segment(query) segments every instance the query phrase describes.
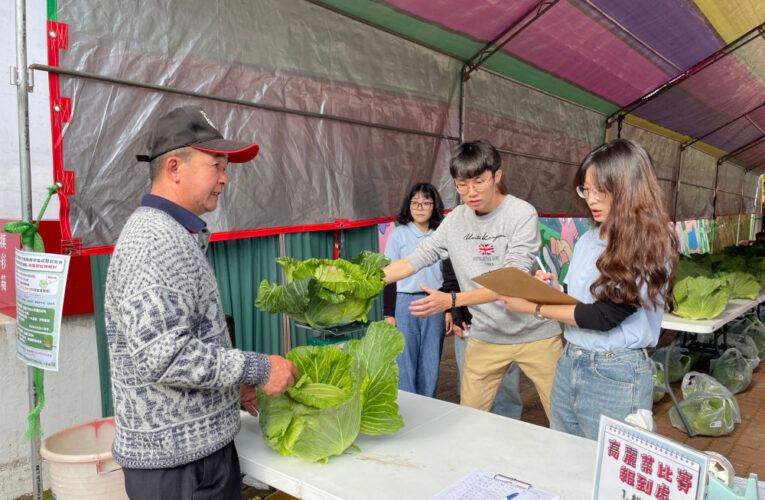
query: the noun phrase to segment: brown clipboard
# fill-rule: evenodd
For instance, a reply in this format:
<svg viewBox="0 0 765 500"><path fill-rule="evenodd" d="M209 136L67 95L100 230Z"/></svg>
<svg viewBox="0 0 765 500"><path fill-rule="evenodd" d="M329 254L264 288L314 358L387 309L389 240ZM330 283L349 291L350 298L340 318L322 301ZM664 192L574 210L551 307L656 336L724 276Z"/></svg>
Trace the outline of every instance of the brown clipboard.
<svg viewBox="0 0 765 500"><path fill-rule="evenodd" d="M472 278L473 281L501 295L523 298L535 303L547 305L557 305L578 304L579 301L531 275L515 267L509 267L489 272Z"/></svg>

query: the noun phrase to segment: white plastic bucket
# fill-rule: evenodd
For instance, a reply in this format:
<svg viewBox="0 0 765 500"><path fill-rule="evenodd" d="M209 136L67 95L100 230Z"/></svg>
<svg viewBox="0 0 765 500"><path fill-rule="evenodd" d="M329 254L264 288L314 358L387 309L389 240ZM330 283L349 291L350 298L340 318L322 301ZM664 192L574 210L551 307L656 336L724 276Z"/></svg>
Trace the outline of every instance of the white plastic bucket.
<svg viewBox="0 0 765 500"><path fill-rule="evenodd" d="M115 434L114 418L110 417L81 424L61 431L45 439L41 446L40 453L49 463L50 486L55 500L118 500L127 499L124 483L124 475L121 468L113 459L111 449Z"/></svg>

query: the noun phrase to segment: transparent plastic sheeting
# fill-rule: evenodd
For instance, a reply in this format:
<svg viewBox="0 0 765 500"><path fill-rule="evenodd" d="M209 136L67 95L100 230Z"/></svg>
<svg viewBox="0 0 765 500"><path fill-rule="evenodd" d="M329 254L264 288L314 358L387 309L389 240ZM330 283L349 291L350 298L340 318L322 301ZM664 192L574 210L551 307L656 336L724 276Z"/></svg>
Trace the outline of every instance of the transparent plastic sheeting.
<svg viewBox="0 0 765 500"><path fill-rule="evenodd" d="M301 0L217 1L161 1L137 10L132 2L82 0L59 3L58 21L69 25L69 48L60 52L60 67L304 111L321 113L453 137L459 136L459 62ZM72 100L72 121L63 128L64 169L75 172L76 193L70 197L72 238L81 238L83 247L113 245L124 223L149 188L148 165L136 162L134 155L144 153L147 127L176 106L195 104L202 107L226 138L260 143L260 154L249 164L228 166L229 184L219 202L219 209L205 217L213 232L327 223L339 219L358 220L395 215L409 187L419 181L433 182L442 192L453 191L446 166L456 141L290 114L61 75L61 95Z"/></svg>
<svg viewBox="0 0 765 500"><path fill-rule="evenodd" d="M641 143L651 153L664 194L670 216L677 220L708 218L718 215L756 212L758 208L755 204L755 192L759 178L754 172L746 173L744 168L731 162L726 161L717 166L718 159L691 146L680 151L681 142L624 122L621 136ZM616 124L608 128L607 139L616 137ZM679 185L676 189L675 180L679 169ZM717 198L715 199L715 184L717 184Z"/></svg>
<svg viewBox="0 0 765 500"><path fill-rule="evenodd" d="M765 72L765 39L756 32L747 37L717 60L664 91L655 95L634 110L634 114L666 128L696 138L727 152L734 152L762 137L765 126L765 88L761 79ZM746 163L747 169L765 166L765 154L735 157Z"/></svg>
<svg viewBox="0 0 765 500"><path fill-rule="evenodd" d="M546 214L580 214L588 212L573 193L573 177L582 159L595 147L602 142L604 115L484 71L473 72L466 84L465 140L486 139L501 151L505 184L510 193L529 202L540 212Z"/></svg>

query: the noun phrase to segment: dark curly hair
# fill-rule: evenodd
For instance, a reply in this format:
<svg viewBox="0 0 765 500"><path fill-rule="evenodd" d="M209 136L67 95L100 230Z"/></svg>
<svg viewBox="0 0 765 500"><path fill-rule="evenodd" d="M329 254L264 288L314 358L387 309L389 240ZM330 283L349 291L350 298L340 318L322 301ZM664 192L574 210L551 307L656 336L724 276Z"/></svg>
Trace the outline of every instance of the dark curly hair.
<svg viewBox="0 0 765 500"><path fill-rule="evenodd" d="M429 223L429 229L436 229L444 217L444 207L443 202L436 188L431 183L418 183L412 187L409 193L402 204L397 220L400 224L407 224L413 220L410 208L410 203L413 197L418 193L422 193L423 196L433 201L434 205L432 214Z"/></svg>

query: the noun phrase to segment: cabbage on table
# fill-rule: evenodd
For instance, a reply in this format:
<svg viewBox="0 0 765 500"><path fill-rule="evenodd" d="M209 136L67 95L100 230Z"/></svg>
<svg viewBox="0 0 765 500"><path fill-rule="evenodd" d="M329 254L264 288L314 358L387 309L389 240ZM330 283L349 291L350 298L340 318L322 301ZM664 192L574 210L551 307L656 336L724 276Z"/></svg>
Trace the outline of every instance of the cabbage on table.
<svg viewBox="0 0 765 500"><path fill-rule="evenodd" d="M302 261L287 257L282 257L275 259L285 272L287 285L269 284L266 279L261 282L255 304L258 309L271 313L284 313L295 321L306 323L315 328L327 328L349 324L355 321L366 321L366 315L370 310L372 300L378 296L385 286L383 268L391 261L382 254L363 250L357 257L351 260L310 259Z"/></svg>
<svg viewBox="0 0 765 500"><path fill-rule="evenodd" d="M727 282L724 278L708 278L700 276L698 277L687 277L680 280L674 285L673 294L676 305L675 314L687 319L711 319L723 312L729 299L730 293Z"/></svg>
<svg viewBox="0 0 765 500"><path fill-rule="evenodd" d="M307 461L326 463L329 456L340 454L352 444L360 431L372 435L396 433L404 424L397 403L398 368L395 359L404 349L404 335L385 321L371 323L363 339L348 341L341 351L336 345L298 347L288 352L285 356L296 365L302 375L297 383L280 396L272 398L258 389L257 398L260 415L259 422L266 442L282 455L299 457Z"/></svg>

